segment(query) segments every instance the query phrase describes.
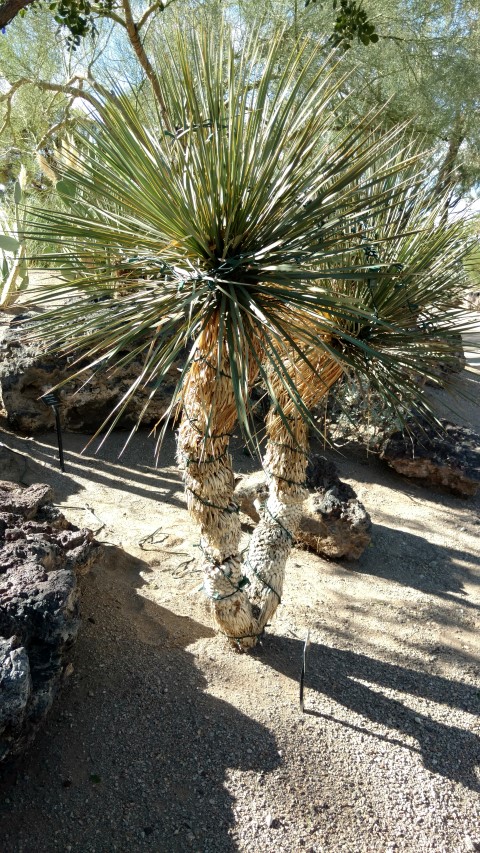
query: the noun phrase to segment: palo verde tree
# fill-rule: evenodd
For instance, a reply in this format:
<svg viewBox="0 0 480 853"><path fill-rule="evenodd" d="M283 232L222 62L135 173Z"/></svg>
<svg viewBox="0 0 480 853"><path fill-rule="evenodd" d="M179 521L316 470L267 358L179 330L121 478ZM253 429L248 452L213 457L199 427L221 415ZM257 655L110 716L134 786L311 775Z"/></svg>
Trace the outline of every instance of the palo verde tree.
<svg viewBox="0 0 480 853"><path fill-rule="evenodd" d="M96 369L108 369L143 354L143 372L104 425L110 431L139 384L149 388L151 397L180 354L185 361L163 430L173 414L178 420L178 461L184 477L188 509L200 528L205 593L211 601L218 627L238 649L253 647L280 603L286 564L303 503L310 410L335 384L346 368L367 376L393 404L400 396L427 408L415 377L432 371L440 354L445 357L456 345L448 320L453 316L447 283L434 288L435 251L405 252L398 264L395 256L401 235L411 229L406 210L416 204L423 177L418 155L397 127L383 133L379 114L373 111L340 131L334 117L344 78L333 55L319 68L315 47L306 42L286 55L282 32L266 43L252 36L240 50L225 28L221 33L179 34L162 61L162 92L170 123L148 124L122 91L109 95L87 125L77 155L59 167L65 211L36 211L32 237L56 242L59 250L46 257L61 278L42 295L47 302L61 300L61 311L54 307L42 315L39 332L51 346L72 353L80 349ZM246 556L239 553L240 525L228 439L238 422L251 445L257 445L251 401L252 386L260 380L270 401L263 463L270 489ZM436 332L412 318L412 306L435 326ZM374 220L383 212L385 227L377 234Z"/></svg>
<svg viewBox="0 0 480 853"><path fill-rule="evenodd" d="M65 34L71 32L54 19L56 4L33 4L22 20L12 20L0 42L0 62L3 78L0 90L0 137L7 143L12 116L22 111L28 100L34 114L51 111L52 93L58 93L51 128L64 121L74 124L77 98L93 101L99 88L108 85L108 69L115 68L115 74L131 81L148 96L149 89L162 109L160 79L162 72L160 44L169 43L180 19L217 28L220 7L235 19L237 29L259 26L259 10L265 32L279 22L285 29L285 39L300 44L305 35L317 41L317 60L320 65L333 42L350 47L346 61L353 71L344 92L355 95L345 100L346 116L338 115L338 121L346 121L370 108L388 103L384 118L394 124L410 119L412 131L425 137L426 144L437 152L436 183L439 195L448 186L447 209L478 186L480 171L480 141L476 116L478 112L480 32L480 12L476 0L439 0L434 9L428 0L398 0L390 4L374 0L357 3L314 0L269 0L261 8L250 0L220 4L214 0L166 0L162 4L114 0L110 3L90 3L84 34L75 52L65 51ZM58 64L68 57L65 67L49 73L42 62L42 53ZM15 54L26 56L26 67L19 71ZM66 3L64 8L74 10L75 3ZM98 59L108 41L103 60ZM142 85L146 77L151 86Z"/></svg>
<svg viewBox="0 0 480 853"><path fill-rule="evenodd" d="M14 19L17 15L23 16L28 8L32 7L36 10L45 4L56 23L67 31L67 40L74 48L78 46L83 38L96 33L96 22L104 16L140 30L139 24L134 22L129 0L77 0L53 0L47 4L40 0L4 0L0 5L0 30L4 30ZM334 16L332 31L329 39L336 45L341 45L347 50L352 40L357 38L364 44L374 43L379 40L361 0L331 0L331 5ZM141 11L140 24L156 12L161 12L171 4L172 0L156 0ZM305 0L306 6L318 0Z"/></svg>

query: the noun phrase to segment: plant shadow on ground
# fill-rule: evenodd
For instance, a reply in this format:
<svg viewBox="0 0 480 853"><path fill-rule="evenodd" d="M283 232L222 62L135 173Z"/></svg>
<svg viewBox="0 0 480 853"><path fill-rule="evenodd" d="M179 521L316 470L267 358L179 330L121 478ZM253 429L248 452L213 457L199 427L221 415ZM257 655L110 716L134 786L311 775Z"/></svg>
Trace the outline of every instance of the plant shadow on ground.
<svg viewBox="0 0 480 853"><path fill-rule="evenodd" d="M312 643L309 648L305 681L305 700L306 714L328 720L419 753L425 767L430 770L475 791L480 791L480 738L472 732L433 719L381 691L398 692L477 715L480 707L480 690L473 686L386 662L353 651L332 648L318 643ZM292 679L299 679L298 662L302 659L303 643L297 639L267 636L257 657L266 665L271 666ZM324 696L362 717L356 726L312 707ZM401 733L416 740L419 748L371 729L366 721Z"/></svg>
<svg viewBox="0 0 480 853"><path fill-rule="evenodd" d="M0 451L2 445L15 455L14 479L24 485L46 481L54 490L55 496L62 499L83 489L72 477L79 477L101 487L110 488L142 498L162 500L177 508L185 509L182 479L176 460L176 436L173 428L167 430L160 454L158 468L155 464L155 440L148 429L138 430L122 454L128 433L116 430L101 448L97 448L98 440L86 448L92 436L76 433L63 433L63 443L66 472L61 472L59 468L57 438L54 432L37 434L29 439L0 428ZM259 462L248 454L243 454L244 442L238 435L232 441L232 447L239 450L239 473L247 473L259 467Z"/></svg>
<svg viewBox="0 0 480 853"><path fill-rule="evenodd" d="M367 574L416 589L426 594L438 597L445 601L473 610L480 610L480 605L468 599L464 584L479 585L479 579L474 567L480 567L480 557L473 553L429 542L427 538L376 523L373 527L372 532L374 547L367 550L353 566L354 570L360 574Z"/></svg>
<svg viewBox="0 0 480 853"><path fill-rule="evenodd" d="M59 469L57 441L54 433L41 434L27 440L7 432L0 435L3 444L12 450L19 458L23 457L26 466L20 481L23 485L47 481L54 490L55 496L63 499L82 490L71 475L85 479L92 483L135 495L139 497L154 499L158 497L174 506L184 508L184 503L175 495L183 490L180 474L172 471L164 472L154 467L154 441L149 441L146 450L142 445L147 442L147 434L143 433L135 442L135 437L124 458L119 459L118 455L126 440L127 433L116 433L110 437L107 446L95 453L94 449L82 453L90 436L68 433L63 434L64 455L66 472L62 473ZM169 432L165 443L163 465L175 465L174 435ZM151 465L138 464L138 455L144 459L151 459ZM137 458L131 458L133 447L137 453ZM141 445L139 454L139 440Z"/></svg>
<svg viewBox="0 0 480 853"><path fill-rule="evenodd" d="M144 583L140 574L149 570L148 565L117 548L104 548L104 558L83 581L82 609L84 623L72 655L75 672L61 699L57 700L46 724L29 751L14 768L0 773L0 836L17 839L16 844L2 849L31 850L48 853L53 849L90 850L100 853L120 850L198 851L216 853L234 853L238 848L231 834L234 823L233 800L225 785L228 767L265 774L279 766L280 760L274 736L265 727L238 711L235 707L204 692L207 684L186 647L200 638L214 636L212 629L157 605L136 593ZM36 815L32 825L25 821L24 810Z"/></svg>

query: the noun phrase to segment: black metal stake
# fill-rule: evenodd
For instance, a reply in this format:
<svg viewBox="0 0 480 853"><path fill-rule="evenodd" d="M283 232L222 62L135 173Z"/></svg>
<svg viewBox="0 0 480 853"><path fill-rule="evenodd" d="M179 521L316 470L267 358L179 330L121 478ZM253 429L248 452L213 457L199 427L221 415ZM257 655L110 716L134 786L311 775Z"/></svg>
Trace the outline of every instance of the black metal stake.
<svg viewBox="0 0 480 853"><path fill-rule="evenodd" d="M65 471L64 457L63 448L63 444L59 411L60 402L57 396L53 393L48 393L42 397L43 401L54 410L55 421L59 454L60 467L63 473Z"/></svg>
<svg viewBox="0 0 480 853"><path fill-rule="evenodd" d="M300 709L303 714L305 712L304 703L304 695L306 667L307 659L307 655L310 644L310 632L311 631L307 630L307 634L303 649L302 661L302 665L300 677Z"/></svg>

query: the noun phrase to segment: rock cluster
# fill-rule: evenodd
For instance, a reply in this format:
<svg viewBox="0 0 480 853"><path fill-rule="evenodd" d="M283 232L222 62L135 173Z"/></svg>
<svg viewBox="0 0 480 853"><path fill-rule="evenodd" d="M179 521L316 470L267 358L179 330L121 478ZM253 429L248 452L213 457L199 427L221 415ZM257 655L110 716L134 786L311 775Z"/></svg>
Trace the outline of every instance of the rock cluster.
<svg viewBox="0 0 480 853"><path fill-rule="evenodd" d="M387 438L381 449L380 456L398 473L416 480L419 484L429 487L440 487L463 497L469 497L475 495L480 485L480 437L470 430L443 420L441 430L425 422L410 423L408 431L398 431Z"/></svg>
<svg viewBox="0 0 480 853"><path fill-rule="evenodd" d="M88 570L95 556L92 532L79 530L67 522L63 516L52 504L52 492L47 486L37 484L23 489L8 481L0 481L0 762L21 752L28 743L49 710L62 678L65 652L75 639L79 626L79 594L76 572Z"/></svg>
<svg viewBox="0 0 480 853"><path fill-rule="evenodd" d="M66 358L54 353L48 353L40 344L23 341L15 321L3 332L0 344L0 406L12 429L27 433L51 430L54 426L54 413L40 398L44 393L57 384L69 380L58 393L61 402L60 413L62 428L67 431L92 433L96 431L141 373L143 368L142 356L138 356L122 367L99 371L87 370L75 379L68 380L72 373L88 365L87 361L75 361L80 354ZM174 364L159 389L140 386L125 410L117 426L121 428L130 427L136 423L148 401L149 395L154 391L151 402L142 417L142 424L155 424L167 411L179 376L178 365ZM126 353L120 353L116 355L118 360Z"/></svg>
<svg viewBox="0 0 480 853"><path fill-rule="evenodd" d="M335 465L318 454L310 454L307 470L307 486L311 491L305 505L305 513L301 528L301 542L318 553L331 559L357 560L371 542L371 519L363 504L359 501L353 488L339 479Z"/></svg>
<svg viewBox="0 0 480 853"><path fill-rule="evenodd" d="M331 559L357 560L371 541L370 531L371 523L369 515L351 487L339 479L334 465L318 454L310 454L307 470L307 486L310 492L303 505L303 515L297 535L297 542L309 548L321 556ZM259 519L259 508L267 492L267 485L263 471L244 478L236 489L235 496L242 512L250 517L256 523Z"/></svg>

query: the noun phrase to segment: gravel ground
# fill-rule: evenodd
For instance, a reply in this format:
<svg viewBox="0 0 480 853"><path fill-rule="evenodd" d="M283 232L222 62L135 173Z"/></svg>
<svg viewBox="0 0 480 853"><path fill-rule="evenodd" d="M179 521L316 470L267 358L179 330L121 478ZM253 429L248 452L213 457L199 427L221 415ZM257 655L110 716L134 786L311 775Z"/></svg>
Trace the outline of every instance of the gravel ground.
<svg viewBox="0 0 480 853"><path fill-rule="evenodd" d="M348 447L334 457L342 477L354 487L374 521L372 545L356 564L335 564L296 548L289 562L284 601L262 647L252 655L235 655L213 631L194 562L198 535L189 523L175 466L173 436L168 437L158 470L153 467L151 439L139 432L120 461L117 457L125 436L116 434L98 456L79 453L85 442L81 436L65 436L67 473L57 471L53 435L25 439L3 432L0 440L25 455L25 482L50 482L68 519L95 529L106 544L103 559L83 581L83 627L65 673L65 686L36 742L17 765L0 770L0 853L147 853L268 853L394 853L469 853L480 850L480 669L478 652L480 496L467 500L428 491L400 478L362 450ZM311 638L305 684L305 714L299 710L299 674L307 629ZM462 421L480 431L479 406L463 404ZM248 473L257 463L242 454L238 443L237 468ZM479 381L472 373L465 381L474 393ZM157 531L142 547L139 540Z"/></svg>

